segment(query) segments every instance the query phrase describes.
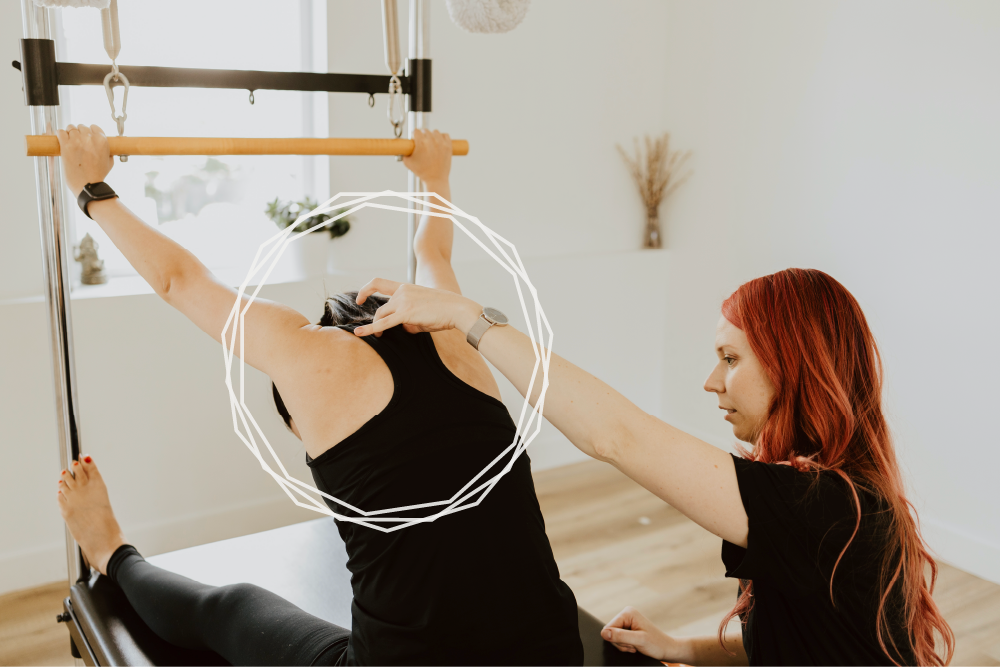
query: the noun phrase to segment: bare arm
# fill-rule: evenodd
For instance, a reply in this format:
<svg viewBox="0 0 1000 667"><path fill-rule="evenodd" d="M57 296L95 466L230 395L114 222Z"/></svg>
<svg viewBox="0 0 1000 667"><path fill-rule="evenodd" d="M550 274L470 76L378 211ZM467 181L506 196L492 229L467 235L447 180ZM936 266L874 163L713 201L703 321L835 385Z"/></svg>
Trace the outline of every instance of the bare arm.
<svg viewBox="0 0 1000 667"><path fill-rule="evenodd" d="M747 665L749 661L743 645L742 633L726 632L724 647L716 636L683 637L675 638L663 632L634 608L628 606L602 629L601 637L612 643L619 651L631 653L638 652L663 662L693 665Z"/></svg>
<svg viewBox="0 0 1000 667"><path fill-rule="evenodd" d="M725 637L725 649L719 642L716 636L704 636L679 639L687 644L690 657L688 664L695 665L749 665L749 660L744 648L742 635L738 633L728 633Z"/></svg>
<svg viewBox="0 0 1000 667"><path fill-rule="evenodd" d="M462 294L451 263L454 228L452 220L425 214L429 212L441 212L428 206L419 222L414 242L414 248L417 260L416 284L442 289ZM414 153L404 159L404 165L420 178L426 192L437 193L444 201L428 196L429 202L444 206L452 200L449 181L452 153L450 136L436 131L427 131L416 129L414 133L415 147Z"/></svg>
<svg viewBox="0 0 1000 667"><path fill-rule="evenodd" d="M451 264L454 224L450 219L427 214L441 211L427 206L419 224L414 243L417 262L416 284L430 287L460 295L461 291L457 277ZM439 198L427 197L429 202L446 207L451 200L449 179L452 156L450 135L436 131L414 130L415 147L413 154L404 159L405 166L421 179L425 191L437 194ZM435 344L444 364L462 379L476 388L500 400L501 396L496 380L481 354L468 345L463 334L455 329L433 333Z"/></svg>
<svg viewBox="0 0 1000 667"><path fill-rule="evenodd" d="M223 329L236 302L236 291L220 282L193 254L141 220L118 199L90 202L88 211L143 279L168 303L179 310L201 329L221 342ZM304 316L289 307L257 298L246 314L245 352L240 346L238 336L235 352L251 365L267 373L277 370L296 355L308 322ZM77 197L85 184L103 181L113 166L106 136L98 126L72 126L58 132L67 185Z"/></svg>
<svg viewBox="0 0 1000 667"><path fill-rule="evenodd" d="M552 353L544 411L545 417L585 454L610 463L712 533L740 546L747 545L748 519L740 497L732 456L646 413L602 381ZM393 295L389 302L379 309L374 325L357 328L356 335L367 335L404 322L410 330L436 331L455 328L466 334L481 314L483 307L469 299L441 291L376 279L360 290L359 301L376 292ZM490 328L480 341L480 351L522 394L526 395L537 356L528 337L511 326ZM534 404L541 389L538 381L530 401Z"/></svg>

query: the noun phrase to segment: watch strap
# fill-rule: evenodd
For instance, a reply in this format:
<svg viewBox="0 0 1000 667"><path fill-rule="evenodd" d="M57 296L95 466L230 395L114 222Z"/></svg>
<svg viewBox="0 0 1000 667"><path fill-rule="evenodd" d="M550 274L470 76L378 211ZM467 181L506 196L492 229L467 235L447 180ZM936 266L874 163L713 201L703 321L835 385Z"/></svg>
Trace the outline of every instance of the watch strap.
<svg viewBox="0 0 1000 667"><path fill-rule="evenodd" d="M88 218L92 218L89 213L88 208L89 203L93 201L99 201L119 197L110 186L103 181L98 183L89 183L85 185L77 199L78 205ZM97 193L92 189L98 186L104 186L101 193Z"/></svg>
<svg viewBox="0 0 1000 667"><path fill-rule="evenodd" d="M485 316L485 314L481 314L475 323L470 329L467 335L467 342L473 346L477 351L482 336L494 323L488 320Z"/></svg>

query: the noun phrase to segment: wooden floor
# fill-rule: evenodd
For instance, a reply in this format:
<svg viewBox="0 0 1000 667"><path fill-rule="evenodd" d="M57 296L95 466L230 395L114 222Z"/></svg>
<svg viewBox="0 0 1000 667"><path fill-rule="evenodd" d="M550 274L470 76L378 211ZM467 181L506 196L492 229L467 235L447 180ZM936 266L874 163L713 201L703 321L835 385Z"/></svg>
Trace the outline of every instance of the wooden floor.
<svg viewBox="0 0 1000 667"><path fill-rule="evenodd" d="M736 583L726 579L719 555L721 542L609 466L592 461L536 473L536 487L562 577L572 587L581 605L606 622L626 605L635 606L667 632L679 635L714 634L722 616L733 605ZM0 665L72 665L67 629L54 621L68 588L64 581L0 597ZM1000 587L943 564L935 598L958 638L954 665L1000 665Z"/></svg>

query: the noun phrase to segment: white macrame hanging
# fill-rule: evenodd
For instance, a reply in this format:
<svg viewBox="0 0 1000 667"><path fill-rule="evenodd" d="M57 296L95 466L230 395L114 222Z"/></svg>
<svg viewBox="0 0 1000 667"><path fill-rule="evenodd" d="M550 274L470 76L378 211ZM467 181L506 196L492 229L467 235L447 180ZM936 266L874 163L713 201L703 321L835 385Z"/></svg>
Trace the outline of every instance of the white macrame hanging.
<svg viewBox="0 0 1000 667"><path fill-rule="evenodd" d="M87 8L108 9L111 0L34 0L34 5L42 7L58 7Z"/></svg>
<svg viewBox="0 0 1000 667"><path fill-rule="evenodd" d="M468 32L475 33L503 33L511 30L521 23L527 12L530 0L447 0L447 7L451 20L457 25Z"/></svg>

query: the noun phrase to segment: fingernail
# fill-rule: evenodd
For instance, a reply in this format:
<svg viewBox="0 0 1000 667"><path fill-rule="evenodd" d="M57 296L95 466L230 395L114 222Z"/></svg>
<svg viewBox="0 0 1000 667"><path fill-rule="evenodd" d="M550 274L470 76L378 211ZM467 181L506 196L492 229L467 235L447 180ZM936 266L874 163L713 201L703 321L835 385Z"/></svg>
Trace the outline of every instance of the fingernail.
<svg viewBox="0 0 1000 667"><path fill-rule="evenodd" d="M79 461L74 461L73 464L75 466L79 465Z"/></svg>
<svg viewBox="0 0 1000 667"><path fill-rule="evenodd" d="M83 460L87 463L91 463L92 462L92 458L90 456L86 456Z"/></svg>
<svg viewBox="0 0 1000 667"><path fill-rule="evenodd" d="M64 475L68 472L65 469L61 471L61 475Z"/></svg>

